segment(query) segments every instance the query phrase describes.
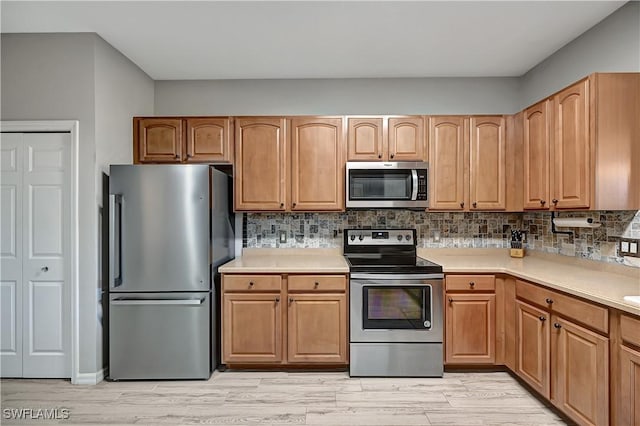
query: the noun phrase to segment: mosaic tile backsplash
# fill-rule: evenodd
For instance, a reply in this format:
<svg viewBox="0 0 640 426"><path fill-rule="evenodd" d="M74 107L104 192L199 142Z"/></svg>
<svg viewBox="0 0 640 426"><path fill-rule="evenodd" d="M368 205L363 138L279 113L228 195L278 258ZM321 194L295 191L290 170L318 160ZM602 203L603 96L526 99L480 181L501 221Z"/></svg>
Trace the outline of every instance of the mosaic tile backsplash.
<svg viewBox="0 0 640 426"><path fill-rule="evenodd" d="M343 228L416 228L420 247L434 248L445 247L478 248L508 248L511 229L521 229L527 233L526 247L530 249L615 263L623 263L623 258L616 257L616 237L640 238L640 211L562 212L559 217L590 217L603 225L599 228L570 228L574 235L555 235L551 233L551 212L508 213L460 212L427 212L403 210L355 210L342 213L249 213L243 216L243 247L300 248L342 248ZM280 231L286 231L287 243L279 243ZM436 233L440 238L437 242Z"/></svg>

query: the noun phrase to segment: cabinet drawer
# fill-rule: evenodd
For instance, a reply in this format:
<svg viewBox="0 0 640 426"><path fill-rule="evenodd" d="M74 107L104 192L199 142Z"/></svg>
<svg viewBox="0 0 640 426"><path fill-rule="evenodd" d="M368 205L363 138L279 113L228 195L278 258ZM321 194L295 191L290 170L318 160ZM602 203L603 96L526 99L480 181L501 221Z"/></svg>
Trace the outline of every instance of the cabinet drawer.
<svg viewBox="0 0 640 426"><path fill-rule="evenodd" d="M495 276L491 275L447 275L446 280L446 291L495 291Z"/></svg>
<svg viewBox="0 0 640 426"><path fill-rule="evenodd" d="M578 299L570 296L564 295L549 289L517 280L516 283L516 294L518 298L529 300L533 303L547 308L568 318L572 319L593 329L604 333L608 333L608 310L604 308Z"/></svg>
<svg viewBox="0 0 640 426"><path fill-rule="evenodd" d="M289 291L317 291L321 292L323 291L342 292L346 291L346 278L342 275L289 275L288 287Z"/></svg>
<svg viewBox="0 0 640 426"><path fill-rule="evenodd" d="M625 315L622 315L620 320L621 334L623 340L636 346L640 347L640 319Z"/></svg>
<svg viewBox="0 0 640 426"><path fill-rule="evenodd" d="M245 292L268 291L280 292L282 285L280 275L223 275L223 292Z"/></svg>

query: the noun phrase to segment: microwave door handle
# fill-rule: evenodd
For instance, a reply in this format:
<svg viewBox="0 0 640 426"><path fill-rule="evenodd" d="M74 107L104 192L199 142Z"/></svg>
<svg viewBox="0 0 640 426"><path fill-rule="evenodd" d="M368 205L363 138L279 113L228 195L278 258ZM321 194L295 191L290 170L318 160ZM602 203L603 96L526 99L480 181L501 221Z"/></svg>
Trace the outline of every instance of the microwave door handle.
<svg viewBox="0 0 640 426"><path fill-rule="evenodd" d="M411 170L412 180L412 189L411 200L413 201L417 200L418 188L418 176L416 168Z"/></svg>

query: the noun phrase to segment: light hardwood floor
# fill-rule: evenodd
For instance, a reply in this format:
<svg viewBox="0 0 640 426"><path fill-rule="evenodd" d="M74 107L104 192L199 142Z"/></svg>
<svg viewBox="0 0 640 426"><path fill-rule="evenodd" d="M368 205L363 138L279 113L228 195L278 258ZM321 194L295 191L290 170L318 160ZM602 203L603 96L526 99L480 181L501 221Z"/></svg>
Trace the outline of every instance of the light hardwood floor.
<svg viewBox="0 0 640 426"><path fill-rule="evenodd" d="M221 373L217 372L207 381L102 382L95 386L75 386L64 380L0 380L3 412L7 408L66 408L70 410L70 419L58 421L63 424L178 425L205 424L236 425L259 424L400 425L566 425L564 421L535 398L506 372L445 373L444 378L349 378L347 373L283 372L254 372L229 371ZM0 424L50 424L55 422L39 420L15 422L3 417Z"/></svg>

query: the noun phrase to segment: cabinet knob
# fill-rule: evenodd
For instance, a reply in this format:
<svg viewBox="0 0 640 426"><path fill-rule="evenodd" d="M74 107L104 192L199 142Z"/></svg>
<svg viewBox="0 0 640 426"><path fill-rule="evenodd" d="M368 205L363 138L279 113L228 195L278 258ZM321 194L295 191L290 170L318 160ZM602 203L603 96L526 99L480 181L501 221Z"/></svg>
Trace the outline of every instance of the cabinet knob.
<svg viewBox="0 0 640 426"><path fill-rule="evenodd" d="M319 282L314 282L314 288L318 288L319 284Z"/></svg>
<svg viewBox="0 0 640 426"><path fill-rule="evenodd" d="M547 320L546 319L544 316L540 316L539 319L539 320L543 322Z"/></svg>
<svg viewBox="0 0 640 426"><path fill-rule="evenodd" d="M194 156L192 154L188 153L187 156L188 158L192 158Z"/></svg>
<svg viewBox="0 0 640 426"><path fill-rule="evenodd" d="M461 208L464 208L465 203L463 202L461 202L460 205Z"/></svg>
<svg viewBox="0 0 640 426"><path fill-rule="evenodd" d="M293 202L295 203L292 203L292 207L295 208L297 203Z"/></svg>
<svg viewBox="0 0 640 426"><path fill-rule="evenodd" d="M254 282L249 282L249 287L253 287L254 286Z"/></svg>
<svg viewBox="0 0 640 426"><path fill-rule="evenodd" d="M284 203L280 203L280 207L283 208L284 207Z"/></svg>
<svg viewBox="0 0 640 426"><path fill-rule="evenodd" d="M477 202L473 202L472 205L474 208L477 208Z"/></svg>
<svg viewBox="0 0 640 426"><path fill-rule="evenodd" d="M289 301L289 305L291 305L293 302L294 300L291 296L288 301Z"/></svg>
<svg viewBox="0 0 640 426"><path fill-rule="evenodd" d="M275 300L276 303L279 303L280 299L279 297L276 297Z"/></svg>
<svg viewBox="0 0 640 426"><path fill-rule="evenodd" d="M49 269L48 266L43 266L41 269L42 272L48 272Z"/></svg>
<svg viewBox="0 0 640 426"><path fill-rule="evenodd" d="M558 199L553 199L552 201L555 206L558 202Z"/></svg>
<svg viewBox="0 0 640 426"><path fill-rule="evenodd" d="M382 158L382 154L378 154L378 158L381 159Z"/></svg>
<svg viewBox="0 0 640 426"><path fill-rule="evenodd" d="M449 296L448 300L450 304L453 303L453 299L450 297Z"/></svg>
<svg viewBox="0 0 640 426"><path fill-rule="evenodd" d="M562 327L561 324L557 323L554 323L554 327L557 329L560 329Z"/></svg>
<svg viewBox="0 0 640 426"><path fill-rule="evenodd" d="M470 283L469 281L469 286L472 288L474 288L475 284L475 282L471 281Z"/></svg>
<svg viewBox="0 0 640 426"><path fill-rule="evenodd" d="M393 159L394 158L394 154L390 154L390 158Z"/></svg>
<svg viewBox="0 0 640 426"><path fill-rule="evenodd" d="M546 203L546 201L544 200L540 200L540 204L543 205L547 204Z"/></svg>
<svg viewBox="0 0 640 426"><path fill-rule="evenodd" d="M181 156L177 154L173 157L176 159L179 159L180 157Z"/></svg>
<svg viewBox="0 0 640 426"><path fill-rule="evenodd" d="M549 298L545 299L545 302L548 304L552 304L553 302L553 300Z"/></svg>

